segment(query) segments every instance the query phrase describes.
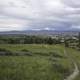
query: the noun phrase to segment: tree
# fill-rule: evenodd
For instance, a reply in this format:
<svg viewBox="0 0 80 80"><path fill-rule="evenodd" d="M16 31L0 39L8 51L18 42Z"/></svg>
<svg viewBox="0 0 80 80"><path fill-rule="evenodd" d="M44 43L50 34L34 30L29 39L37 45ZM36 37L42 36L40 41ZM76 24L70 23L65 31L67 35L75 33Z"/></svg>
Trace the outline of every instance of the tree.
<svg viewBox="0 0 80 80"><path fill-rule="evenodd" d="M47 37L47 43L49 44L53 44L53 40L50 36L48 39Z"/></svg>
<svg viewBox="0 0 80 80"><path fill-rule="evenodd" d="M64 41L65 47L69 47L69 42L65 39Z"/></svg>

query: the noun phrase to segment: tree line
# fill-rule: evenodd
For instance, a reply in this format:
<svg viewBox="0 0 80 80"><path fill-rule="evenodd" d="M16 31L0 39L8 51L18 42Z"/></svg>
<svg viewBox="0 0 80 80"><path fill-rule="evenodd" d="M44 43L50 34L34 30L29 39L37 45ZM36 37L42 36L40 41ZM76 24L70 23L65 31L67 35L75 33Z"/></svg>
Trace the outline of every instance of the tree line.
<svg viewBox="0 0 80 80"><path fill-rule="evenodd" d="M51 38L52 37L48 37L38 36L33 36L29 35L31 36L21 36L11 37L13 36L9 37L8 36L2 37L0 35L0 44L60 44L61 43L60 40Z"/></svg>

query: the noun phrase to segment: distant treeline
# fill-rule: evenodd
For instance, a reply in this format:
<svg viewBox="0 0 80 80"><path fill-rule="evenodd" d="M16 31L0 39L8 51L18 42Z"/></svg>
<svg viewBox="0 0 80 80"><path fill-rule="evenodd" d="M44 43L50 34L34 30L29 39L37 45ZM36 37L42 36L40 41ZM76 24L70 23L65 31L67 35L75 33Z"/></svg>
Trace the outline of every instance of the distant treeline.
<svg viewBox="0 0 80 80"><path fill-rule="evenodd" d="M16 37L12 36L14 37L10 36L0 36L0 44L60 44L61 43L60 40L51 38L52 37L48 37L38 36L33 36L29 35L31 36L14 36Z"/></svg>

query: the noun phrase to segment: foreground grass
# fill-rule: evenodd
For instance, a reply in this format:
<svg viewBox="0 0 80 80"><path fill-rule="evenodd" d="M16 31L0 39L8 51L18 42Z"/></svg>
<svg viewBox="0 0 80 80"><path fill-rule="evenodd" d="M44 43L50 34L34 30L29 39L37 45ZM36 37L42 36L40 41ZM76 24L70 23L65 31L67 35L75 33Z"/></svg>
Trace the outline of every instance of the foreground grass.
<svg viewBox="0 0 80 80"><path fill-rule="evenodd" d="M67 51L69 54L74 60L77 64L80 72L80 51L79 51L72 49L67 48ZM75 80L80 80L80 74L79 74Z"/></svg>
<svg viewBox="0 0 80 80"><path fill-rule="evenodd" d="M64 48L58 45L39 45L33 44L27 45L29 44L25 45L21 45L19 44L15 45L7 44L2 45L4 44L0 45L0 48L5 48L3 49L11 50L9 51L16 53L14 52L19 52L24 49L29 50L33 54L35 55L29 56L0 56L0 80L63 80L64 78L65 77L72 73L73 69L74 68L72 64L69 60L65 55L64 52ZM48 55L48 56L45 55L49 54ZM54 55L57 54L57 56ZM44 56L42 55L45 54ZM63 57L60 57L61 56Z"/></svg>

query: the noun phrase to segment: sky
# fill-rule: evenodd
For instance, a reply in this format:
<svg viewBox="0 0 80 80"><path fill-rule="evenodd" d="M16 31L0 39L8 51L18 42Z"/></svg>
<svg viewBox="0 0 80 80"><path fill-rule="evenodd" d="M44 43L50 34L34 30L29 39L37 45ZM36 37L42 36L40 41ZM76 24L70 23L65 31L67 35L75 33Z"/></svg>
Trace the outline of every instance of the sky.
<svg viewBox="0 0 80 80"><path fill-rule="evenodd" d="M24 30L73 30L78 29L79 31L80 27L80 0L0 0L0 31L6 31L21 30L19 31Z"/></svg>

